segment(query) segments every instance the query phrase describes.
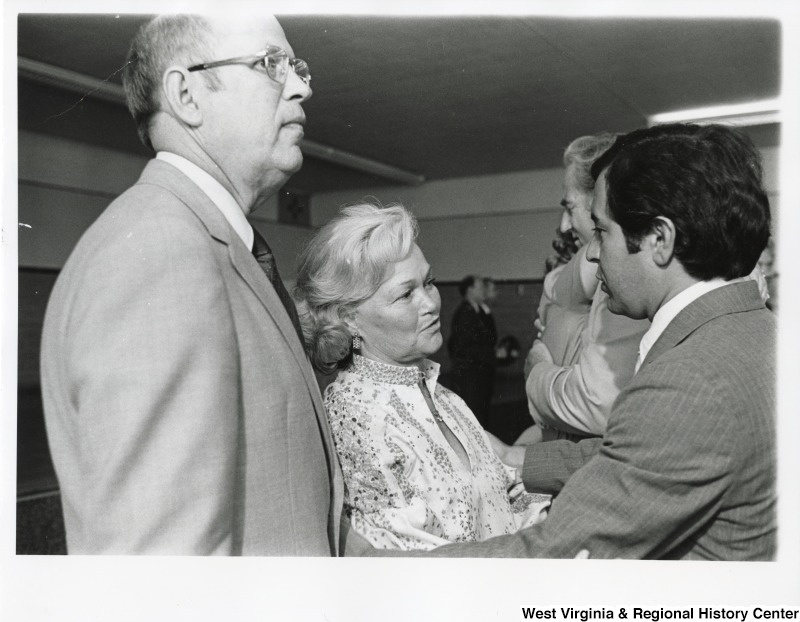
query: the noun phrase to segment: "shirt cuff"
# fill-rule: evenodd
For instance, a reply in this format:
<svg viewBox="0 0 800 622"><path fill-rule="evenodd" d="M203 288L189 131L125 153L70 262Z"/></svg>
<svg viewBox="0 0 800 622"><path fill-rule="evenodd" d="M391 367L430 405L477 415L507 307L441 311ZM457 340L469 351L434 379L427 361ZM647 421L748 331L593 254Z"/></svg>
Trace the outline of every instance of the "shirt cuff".
<svg viewBox="0 0 800 622"><path fill-rule="evenodd" d="M553 478L553 467L560 462L560 453L556 451L559 441L549 441L529 445L526 449L525 458L521 470L521 477L527 491L544 493L556 495L561 489L564 482L559 478Z"/></svg>

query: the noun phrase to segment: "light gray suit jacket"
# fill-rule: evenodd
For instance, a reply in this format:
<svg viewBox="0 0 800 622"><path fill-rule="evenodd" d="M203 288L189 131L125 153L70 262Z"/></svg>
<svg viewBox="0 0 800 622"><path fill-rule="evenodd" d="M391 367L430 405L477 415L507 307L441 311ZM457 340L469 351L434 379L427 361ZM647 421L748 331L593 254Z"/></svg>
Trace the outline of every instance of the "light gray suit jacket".
<svg viewBox="0 0 800 622"><path fill-rule="evenodd" d="M522 476L529 490L557 493L547 520L515 534L478 543L450 545L434 550L434 555L464 556L572 558L587 548L592 558L659 558L765 560L774 557L776 534L775 378L775 317L764 307L754 281L715 289L689 305L673 320L650 351L640 370L614 403L604 438L579 442L555 441L530 446ZM353 545L353 552L370 554Z"/></svg>
<svg viewBox="0 0 800 622"><path fill-rule="evenodd" d="M219 211L200 189L170 164L153 159L137 183L112 203L84 235L63 268L48 304L42 342L42 384L47 431L62 495L69 553L276 555L337 555L343 483L315 378L289 317L259 265Z"/></svg>

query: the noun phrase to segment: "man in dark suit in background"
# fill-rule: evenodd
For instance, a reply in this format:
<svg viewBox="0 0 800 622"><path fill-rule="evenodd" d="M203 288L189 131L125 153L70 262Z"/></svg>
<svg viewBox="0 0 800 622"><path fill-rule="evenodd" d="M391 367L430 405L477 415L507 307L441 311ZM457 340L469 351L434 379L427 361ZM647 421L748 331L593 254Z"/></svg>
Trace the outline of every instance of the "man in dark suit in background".
<svg viewBox="0 0 800 622"><path fill-rule="evenodd" d="M300 147L305 119L302 105L311 95L309 67L295 56L276 19L248 14L245 20L208 19L196 16L162 16L145 25L133 42L123 76L127 100L144 143L156 152L137 183L112 203L84 235L64 267L48 305L42 344L42 383L48 436L62 496L69 553L273 555L336 555L342 499L341 477L315 378L303 351L295 309L283 285L266 242L245 217L263 201L273 195L302 164Z"/></svg>
<svg viewBox="0 0 800 622"><path fill-rule="evenodd" d="M614 403L604 438L540 443L525 447L496 446L506 462L521 468L526 489L557 494L546 521L516 534L476 543L448 545L432 552L440 556L547 557L572 558L586 549L593 558L636 558L766 560L774 557L776 541L775 360L776 318L765 308L756 281L743 278L751 273L770 235L770 208L761 181L760 157L748 138L724 126L669 125L636 131L619 139L591 168L597 181L592 211L596 232L586 255L599 266L597 274L613 312L653 321L641 343L636 375ZM356 541L352 552L371 554Z"/></svg>
<svg viewBox="0 0 800 622"><path fill-rule="evenodd" d="M484 308L486 297L484 279L470 274L459 283L459 292L463 299L454 314L451 325L451 333L447 343L448 350L452 363L449 388L462 397L485 429L490 421L490 406L496 365L495 354L497 332L493 317Z"/></svg>

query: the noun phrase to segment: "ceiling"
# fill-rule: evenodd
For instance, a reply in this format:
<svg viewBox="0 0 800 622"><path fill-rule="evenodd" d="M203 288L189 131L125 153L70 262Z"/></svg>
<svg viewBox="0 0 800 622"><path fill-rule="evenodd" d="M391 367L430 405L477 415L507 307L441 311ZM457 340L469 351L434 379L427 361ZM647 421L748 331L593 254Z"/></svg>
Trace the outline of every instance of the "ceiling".
<svg viewBox="0 0 800 622"><path fill-rule="evenodd" d="M306 139L421 174L428 180L494 174L560 165L562 149L575 137L604 130L627 131L644 125L646 115L672 110L776 98L780 95L781 23L773 19L578 19L531 16L425 17L306 15L278 17L296 54L310 63L314 95L304 106L307 116ZM18 56L118 83L128 44L144 16L30 14L18 16ZM125 107L22 79L19 84L19 127L145 155ZM303 169L289 181L293 188L306 193L396 183L307 156ZM763 143L777 144L777 129L768 127L754 134Z"/></svg>

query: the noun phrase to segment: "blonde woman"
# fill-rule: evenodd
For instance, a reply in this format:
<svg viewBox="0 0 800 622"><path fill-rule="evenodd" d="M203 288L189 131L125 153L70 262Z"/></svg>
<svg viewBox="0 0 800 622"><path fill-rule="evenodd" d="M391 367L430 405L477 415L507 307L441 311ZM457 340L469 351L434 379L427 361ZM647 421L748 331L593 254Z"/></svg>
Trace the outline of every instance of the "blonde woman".
<svg viewBox="0 0 800 622"><path fill-rule="evenodd" d="M354 530L377 549L429 549L446 543L482 540L495 535L506 534L543 519L551 497L524 492L514 470L500 463L479 423L460 397L438 384L439 365L426 358L441 348L440 299L430 268L415 240L418 227L412 215L402 206L381 207L367 204L345 207L340 216L321 229L302 255L296 291L308 354L316 368L323 371L340 370L336 379L325 390L325 404L346 483L345 508Z"/></svg>

